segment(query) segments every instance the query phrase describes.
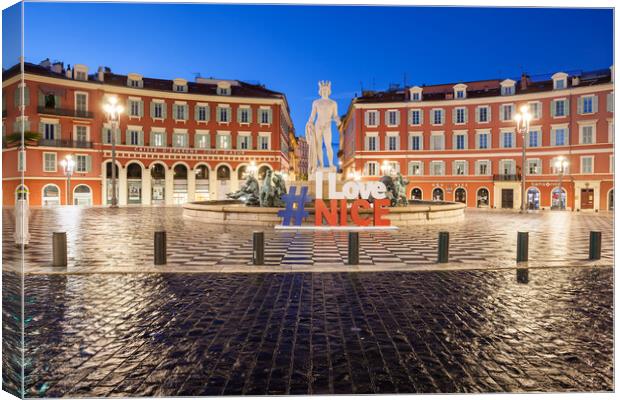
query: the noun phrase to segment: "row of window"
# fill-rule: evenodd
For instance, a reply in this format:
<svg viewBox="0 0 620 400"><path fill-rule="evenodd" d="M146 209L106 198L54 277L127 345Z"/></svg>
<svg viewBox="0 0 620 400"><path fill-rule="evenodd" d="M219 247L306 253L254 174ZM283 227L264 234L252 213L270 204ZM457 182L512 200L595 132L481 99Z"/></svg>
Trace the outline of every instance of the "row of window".
<svg viewBox="0 0 620 400"><path fill-rule="evenodd" d="M150 102L150 117L153 119L164 120L168 118L168 110L167 103L162 100L154 100ZM190 112L189 105L184 102L176 102L172 104L172 118L176 121L186 121L190 119ZM200 122L208 122L211 118L211 109L209 105L204 103L199 103L194 106L193 120ZM229 123L233 121L233 110L231 106L227 105L218 105L215 109L215 118L218 123ZM127 104L128 116L138 118L144 117L144 100L129 98ZM251 124L254 120L254 114L251 106L239 106L236 113L236 122L243 124ZM273 121L272 108L259 108L256 112L256 121L263 125L270 125Z"/></svg>
<svg viewBox="0 0 620 400"><path fill-rule="evenodd" d="M80 154L76 154L74 157L75 164L74 167L74 171L80 173L87 173L92 171L92 156L88 155ZM57 160L57 153L53 152L43 152L43 172L57 172L60 167Z"/></svg>
<svg viewBox="0 0 620 400"><path fill-rule="evenodd" d="M475 143L471 147L468 141L470 135L466 132L453 132L451 150L457 150L501 148L515 148L517 145L515 132L511 130L501 131L495 140L499 143L494 143L491 131L480 131L475 134ZM379 134L375 132L365 134L364 151L397 151L401 150L400 137L399 132L387 132L383 149L379 149ZM564 146L569 145L569 131L567 126L551 127L549 134L549 142L551 146ZM579 126L579 144L596 144L596 124L593 122ZM429 150L447 150L444 132L431 132L428 141ZM541 147L543 136L542 129L536 128L529 131L526 136L526 147ZM424 149L424 136L422 132L409 134L408 150L419 151ZM609 141L613 141L613 123L609 123Z"/></svg>
<svg viewBox="0 0 620 400"><path fill-rule="evenodd" d="M400 173L400 162L388 162L383 164L386 166L380 166L379 162L371 161L365 163L363 173L366 176L379 176L379 171L383 174ZM490 176L492 173L492 164L491 160L475 160L473 175L484 176ZM543 163L541 159L535 158L528 158L526 161L526 175L539 175L543 173ZM470 175L469 166L470 162L463 160L456 160L451 162L452 166L451 175L459 176L466 175ZM500 160L498 166L498 172L502 175L515 175L517 170L516 164L515 160L507 159L505 160ZM434 176L442 176L446 175L446 162L441 160L433 160L428 163L430 171L427 175ZM594 172L594 156L582 156L580 159L580 173L585 174L590 174ZM421 176L425 175L424 166L424 161L409 161L407 174L411 176ZM557 158L550 159L548 174L559 174L563 168L562 174L569 174L569 166L561 167L557 167ZM610 158L610 173L613 173L613 155Z"/></svg>
<svg viewBox="0 0 620 400"><path fill-rule="evenodd" d="M172 142L168 144L168 135L165 130L153 130L149 133L148 144L145 143L145 135L142 129L138 127L130 127L125 132L125 141L122 140L122 133L117 130L115 140L116 144L122 144L138 146L165 147L169 147L186 148L191 146L189 140L190 136L188 132L173 132L172 137ZM229 150L233 149L233 135L229 132L217 132L215 135L215 143L211 144L211 134L208 132L196 132L194 135L194 148L203 149L216 149ZM237 139L235 149L242 150L250 150L254 149L263 150L271 150L270 133L259 133L257 140L256 147L253 147L252 135L248 132L238 132L235 139ZM112 130L104 126L102 138L104 144L112 144Z"/></svg>
<svg viewBox="0 0 620 400"><path fill-rule="evenodd" d="M425 114L430 120L431 125L439 126L445 124L446 118L446 110L442 108L433 108L429 110L419 109L408 109L408 125L417 126L424 124ZM598 94L579 96L577 104L577 112L580 116L598 113ZM554 118L569 116L570 108L569 98L550 100L550 115ZM475 106L475 123L489 123L492 119L492 108L488 105ZM464 106L452 108L452 124L459 125L469 123L468 108ZM505 122L513 120L516 108L515 104L500 104L499 109L499 120ZM400 125L401 110L386 110L383 117L386 125L390 127L396 127ZM381 123L381 114L379 110L366 110L365 115L365 127L378 127ZM538 101L528 102L529 111L534 121L543 118L542 102ZM613 93L608 93L607 98L607 111L613 112Z"/></svg>
<svg viewBox="0 0 620 400"><path fill-rule="evenodd" d="M254 120L254 114L258 123L268 125L272 124L273 118L271 108L261 107L254 113L251 106L239 106L237 110L236 121L241 124L251 124ZM151 100L150 105L150 118L164 120L168 118L168 106L164 100ZM39 106L50 109L60 109L62 96L52 93L39 93ZM130 97L127 101L127 113L129 117L139 118L144 117L144 100ZM190 111L187 102L174 102L172 106L172 118L177 121L186 121L190 119ZM228 105L217 105L215 112L216 121L220 123L228 123L233 121L233 114L232 107ZM199 103L194 106L194 121L207 122L211 119L211 107L205 103ZM75 92L75 110L79 112L88 112L88 93ZM25 85L23 102L26 107L30 104L29 88ZM15 107L21 103L21 91L18 86L15 91Z"/></svg>

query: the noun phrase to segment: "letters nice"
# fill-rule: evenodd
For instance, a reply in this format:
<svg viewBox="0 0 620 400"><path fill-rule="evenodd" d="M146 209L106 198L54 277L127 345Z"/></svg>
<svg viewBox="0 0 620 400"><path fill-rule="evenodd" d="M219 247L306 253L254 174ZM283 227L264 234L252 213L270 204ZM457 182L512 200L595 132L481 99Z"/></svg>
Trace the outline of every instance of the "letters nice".
<svg viewBox="0 0 620 400"><path fill-rule="evenodd" d="M351 221L358 226L368 226L372 223L376 226L390 226L391 220L384 218L389 212L390 200L386 198L386 187L382 182L376 181L363 182L351 181L346 181L342 187L342 191L338 191L336 185L337 178L335 173L327 173L329 208L323 199L323 171L316 171L315 226L321 226L324 218L329 226L346 226L348 213L347 200L353 200L350 209ZM360 217L360 210L373 210L373 217ZM368 200L371 195L373 199L372 206Z"/></svg>

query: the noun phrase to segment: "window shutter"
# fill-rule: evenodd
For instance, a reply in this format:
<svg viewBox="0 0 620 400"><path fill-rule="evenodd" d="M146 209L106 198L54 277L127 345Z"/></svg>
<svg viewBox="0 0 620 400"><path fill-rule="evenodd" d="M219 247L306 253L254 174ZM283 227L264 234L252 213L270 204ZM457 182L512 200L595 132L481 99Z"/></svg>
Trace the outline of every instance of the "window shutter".
<svg viewBox="0 0 620 400"><path fill-rule="evenodd" d="M217 106L219 107L216 107L216 120L217 122L221 122L221 107Z"/></svg>
<svg viewBox="0 0 620 400"><path fill-rule="evenodd" d="M167 103L165 102L163 103L162 104L162 108L161 106L162 114L162 118L165 119L167 118Z"/></svg>
<svg viewBox="0 0 620 400"><path fill-rule="evenodd" d="M177 109L178 105L177 104L173 104L172 107L172 109L173 119L175 119L176 121L178 113Z"/></svg>
<svg viewBox="0 0 620 400"><path fill-rule="evenodd" d="M594 95L593 98L592 103L592 107L593 113L597 113L598 111L598 95Z"/></svg>
<svg viewBox="0 0 620 400"><path fill-rule="evenodd" d="M182 106L184 110L183 117L184 115L184 120L189 120L190 115L189 114L189 106L190 105L186 104Z"/></svg>
<svg viewBox="0 0 620 400"><path fill-rule="evenodd" d="M131 102L132 104L131 100L127 99L126 109L124 110L127 115L131 115Z"/></svg>
<svg viewBox="0 0 620 400"><path fill-rule="evenodd" d="M139 102L139 115L140 117L144 117L144 101L142 100L140 101Z"/></svg>
<svg viewBox="0 0 620 400"><path fill-rule="evenodd" d="M452 148L454 151L457 147L457 136L458 135L454 134L452 136Z"/></svg>
<svg viewBox="0 0 620 400"><path fill-rule="evenodd" d="M121 130L119 129L116 130L115 140L117 145L122 143L121 132Z"/></svg>
<svg viewBox="0 0 620 400"><path fill-rule="evenodd" d="M475 112L475 122L479 123L480 121L480 113L481 107L476 107Z"/></svg>
<svg viewBox="0 0 620 400"><path fill-rule="evenodd" d="M462 109L464 110L464 122L467 123L468 121L468 109L466 108Z"/></svg>
<svg viewBox="0 0 620 400"><path fill-rule="evenodd" d="M155 145L155 141L154 139L155 133L152 131L151 130L149 137L149 146L153 146Z"/></svg>
<svg viewBox="0 0 620 400"><path fill-rule="evenodd" d="M424 111L425 110L421 109L419 111L419 122L421 126L424 122Z"/></svg>
<svg viewBox="0 0 620 400"><path fill-rule="evenodd" d="M237 122L240 123L242 122L241 118L242 114L242 108L238 108L237 111Z"/></svg>
<svg viewBox="0 0 620 400"><path fill-rule="evenodd" d="M271 108L267 110L268 122L270 124L274 123L273 122L273 115L272 110Z"/></svg>
<svg viewBox="0 0 620 400"><path fill-rule="evenodd" d="M409 110L408 115L408 125L413 125L413 110Z"/></svg>
<svg viewBox="0 0 620 400"><path fill-rule="evenodd" d="M512 137L511 142L511 147L517 147L516 144L516 134L517 133L513 132L511 134Z"/></svg>
<svg viewBox="0 0 620 400"><path fill-rule="evenodd" d="M364 114L364 124L365 126L369 126L369 111L365 111Z"/></svg>
<svg viewBox="0 0 620 400"><path fill-rule="evenodd" d="M131 143L131 139L130 135L131 136L130 132L132 132L128 129L126 129L125 133L126 143L129 144ZM118 142L117 143L118 145Z"/></svg>
<svg viewBox="0 0 620 400"><path fill-rule="evenodd" d="M150 114L151 118L155 118L155 102L151 101L150 104Z"/></svg>
<svg viewBox="0 0 620 400"><path fill-rule="evenodd" d="M396 119L396 125L399 126L400 124L400 119L401 115L400 115L401 113L399 109L397 112L396 110L396 116L395 121Z"/></svg>
<svg viewBox="0 0 620 400"><path fill-rule="evenodd" d="M55 108L61 108L61 97L58 95L54 95L55 103Z"/></svg>
<svg viewBox="0 0 620 400"><path fill-rule="evenodd" d="M466 133L464 136L464 149L468 149L468 136Z"/></svg>
<svg viewBox="0 0 620 400"><path fill-rule="evenodd" d="M18 86L17 85L14 94L14 103L15 107L18 107L20 104L20 87Z"/></svg>
<svg viewBox="0 0 620 400"><path fill-rule="evenodd" d="M579 98L577 104L577 114L583 114L583 104L585 101L585 96L584 98L583 96Z"/></svg>
<svg viewBox="0 0 620 400"><path fill-rule="evenodd" d="M441 120L441 121L442 126L445 122L445 112L444 110L440 110Z"/></svg>
<svg viewBox="0 0 620 400"><path fill-rule="evenodd" d="M367 134L365 137L365 143L364 148L365 150L369 150L369 137Z"/></svg>
<svg viewBox="0 0 620 400"><path fill-rule="evenodd" d="M565 110L565 114L566 116L570 115L570 103L569 99L565 99L564 102Z"/></svg>
<svg viewBox="0 0 620 400"><path fill-rule="evenodd" d="M144 144L144 133L143 131L139 131L138 134L138 145L143 146Z"/></svg>
<svg viewBox="0 0 620 400"><path fill-rule="evenodd" d="M86 157L86 172L91 172L92 170L92 156L88 155L84 157Z"/></svg>
<svg viewBox="0 0 620 400"><path fill-rule="evenodd" d="M30 98L29 92L29 88L26 86L24 86L24 104L25 106L29 106Z"/></svg>
<svg viewBox="0 0 620 400"><path fill-rule="evenodd" d="M486 107L487 109L487 122L491 122L492 120L492 107L488 106L490 107Z"/></svg>
<svg viewBox="0 0 620 400"><path fill-rule="evenodd" d="M38 105L39 107L43 107L45 104L45 99L44 95L40 92L38 94Z"/></svg>
<svg viewBox="0 0 620 400"><path fill-rule="evenodd" d="M452 123L455 124L457 123L457 110L458 109L454 108L452 110Z"/></svg>
<svg viewBox="0 0 620 400"><path fill-rule="evenodd" d="M252 123L253 119L252 118L252 109L251 107L247 109L248 111L248 123Z"/></svg>
<svg viewBox="0 0 620 400"><path fill-rule="evenodd" d="M555 100L551 100L550 103L550 112L552 117L554 117L556 116L555 109Z"/></svg>
<svg viewBox="0 0 620 400"><path fill-rule="evenodd" d="M199 112L200 106L196 104L194 108L194 119L195 121L199 121Z"/></svg>
<svg viewBox="0 0 620 400"><path fill-rule="evenodd" d="M613 100L614 102L613 93L611 92L606 94L606 108L608 112L613 112L614 108Z"/></svg>
<svg viewBox="0 0 620 400"><path fill-rule="evenodd" d="M475 161L474 164L474 169L475 169L474 173L475 175L479 175L480 168L479 167L480 163L479 161Z"/></svg>
<svg viewBox="0 0 620 400"><path fill-rule="evenodd" d="M62 138L61 129L61 124L59 123L55 125L54 134L54 138L52 139L60 139Z"/></svg>

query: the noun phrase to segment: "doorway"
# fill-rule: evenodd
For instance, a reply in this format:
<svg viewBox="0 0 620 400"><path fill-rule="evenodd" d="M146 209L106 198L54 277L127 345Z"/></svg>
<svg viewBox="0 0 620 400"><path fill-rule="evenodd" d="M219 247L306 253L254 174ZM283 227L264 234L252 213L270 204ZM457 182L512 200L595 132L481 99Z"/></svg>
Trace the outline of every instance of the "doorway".
<svg viewBox="0 0 620 400"><path fill-rule="evenodd" d="M581 209L593 209L594 207L594 189L588 188L584 188L586 189L581 189Z"/></svg>
<svg viewBox="0 0 620 400"><path fill-rule="evenodd" d="M501 208L510 209L514 208L514 190L512 189L502 189L501 192Z"/></svg>

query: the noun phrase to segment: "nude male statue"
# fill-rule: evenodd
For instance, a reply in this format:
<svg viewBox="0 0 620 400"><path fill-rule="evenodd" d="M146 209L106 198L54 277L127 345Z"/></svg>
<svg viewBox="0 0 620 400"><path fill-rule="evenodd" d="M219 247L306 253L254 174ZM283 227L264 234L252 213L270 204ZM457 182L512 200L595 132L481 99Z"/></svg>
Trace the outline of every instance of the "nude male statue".
<svg viewBox="0 0 620 400"><path fill-rule="evenodd" d="M337 103L328 97L331 93L331 82L327 81L319 81L319 94L321 98L313 101L311 115L306 126L306 135L309 146L309 173L312 174L317 168L323 166L323 153L322 146L325 142L328 158L328 165L330 169L334 167L333 162L332 136L331 125L332 120L336 122L338 128L341 123L337 108Z"/></svg>

